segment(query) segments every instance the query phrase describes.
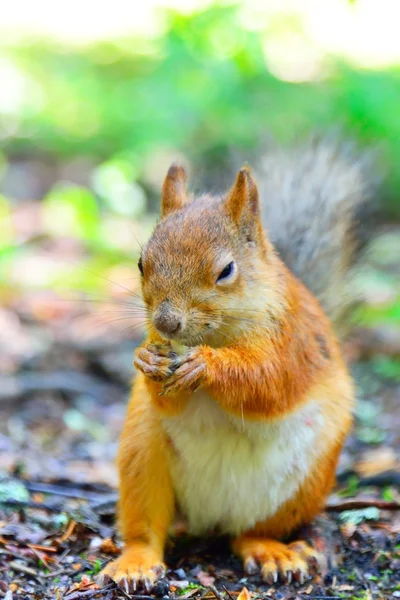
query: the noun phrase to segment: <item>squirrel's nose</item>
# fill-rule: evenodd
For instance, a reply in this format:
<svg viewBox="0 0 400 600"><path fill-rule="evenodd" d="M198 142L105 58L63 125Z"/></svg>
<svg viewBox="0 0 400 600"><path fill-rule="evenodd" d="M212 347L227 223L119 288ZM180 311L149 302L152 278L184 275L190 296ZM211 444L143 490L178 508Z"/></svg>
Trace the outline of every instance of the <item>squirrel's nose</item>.
<svg viewBox="0 0 400 600"><path fill-rule="evenodd" d="M157 330L162 334L173 335L177 333L182 329L183 325L183 321L182 316L175 312L164 308L155 313L153 317L153 323Z"/></svg>

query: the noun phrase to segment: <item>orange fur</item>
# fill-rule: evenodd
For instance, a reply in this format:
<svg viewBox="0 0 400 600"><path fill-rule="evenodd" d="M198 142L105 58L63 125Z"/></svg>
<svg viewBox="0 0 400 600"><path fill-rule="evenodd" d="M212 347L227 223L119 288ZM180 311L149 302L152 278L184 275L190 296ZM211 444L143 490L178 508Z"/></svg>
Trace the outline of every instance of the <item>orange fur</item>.
<svg viewBox="0 0 400 600"><path fill-rule="evenodd" d="M283 504L273 517L263 522L257 524L250 532L246 532L246 535L257 537L277 539L285 539L294 531L303 525L308 523L316 516L320 513L324 506L327 495L329 494L335 482L335 472L337 461L341 448L341 443L337 443L335 447L317 463L312 471L295 496Z"/></svg>
<svg viewBox="0 0 400 600"><path fill-rule="evenodd" d="M140 373L137 378L129 405L127 419L122 433L117 461L120 479L119 525L126 547L121 556L104 569L102 576L111 578L118 582L126 581L128 586L141 580L153 583L163 570L163 551L168 528L173 515L174 505L173 489L167 462L167 441L160 424L156 410L150 402L146 402L147 395L145 378Z"/></svg>
<svg viewBox="0 0 400 600"><path fill-rule="evenodd" d="M233 551L243 559L245 569L251 573L256 565L260 565L263 578L271 584L276 582L279 574L282 579L287 581L293 578L302 581L306 578L311 566L311 572L317 565L321 570L325 565L325 559L318 552L308 547L306 543L302 541L286 544L274 541L284 539L302 525L308 523L323 510L326 498L335 483L335 471L338 458L342 445L341 440L331 451L320 460L301 487L295 496L283 504L273 517L257 524L254 528L235 539L233 543Z"/></svg>
<svg viewBox="0 0 400 600"><path fill-rule="evenodd" d="M322 567L322 559L317 552L308 547L306 543L302 541L295 542L287 545L272 539L265 539L257 535L253 536L249 533L235 540L233 547L235 553L242 557L246 572L250 574L254 573L259 565L264 580L271 584L276 583L279 575L285 581L289 583L294 579L303 583L308 576L309 570L318 566Z"/></svg>
<svg viewBox="0 0 400 600"><path fill-rule="evenodd" d="M194 399L192 394L201 387L227 415L240 418L248 424L281 422L309 403L316 404L327 427L316 434L315 449L317 457L296 493L279 507L275 514L258 523L249 531L243 531L234 543L234 550L243 557L247 569L259 564L264 578L275 580L278 572L287 579L293 576L304 577L308 574L307 560L317 558L303 543L288 547L277 541L314 517L322 508L333 483L338 454L351 424L353 388L329 321L311 293L282 263L264 234L260 221L257 189L247 169L239 173L235 186L226 199L213 199L206 196L188 203L182 170L176 167L170 171L164 184L163 219L143 253L143 296L152 315L163 302L164 316L182 314L182 326L176 339L187 347L180 357L173 352L167 339L162 339L155 329L134 357L139 372L129 406L118 458L120 477L120 529L127 547L122 556L106 568L104 574L116 580L153 581L158 568L163 564L163 550L168 526L173 516L174 488L171 473L171 445L163 424L165 419L179 418ZM221 261L235 260L238 271L229 286L216 286Z"/></svg>

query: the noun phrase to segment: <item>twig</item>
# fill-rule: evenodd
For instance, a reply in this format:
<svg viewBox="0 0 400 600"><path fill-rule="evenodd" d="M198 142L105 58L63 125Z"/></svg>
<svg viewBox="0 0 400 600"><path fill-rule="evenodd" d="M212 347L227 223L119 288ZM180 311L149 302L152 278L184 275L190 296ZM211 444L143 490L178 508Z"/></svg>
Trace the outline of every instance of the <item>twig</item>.
<svg viewBox="0 0 400 600"><path fill-rule="evenodd" d="M44 503L40 503L32 501L23 501L12 499L6 499L4 500L0 500L0 505L5 506L15 507L22 508L30 508L46 510L50 512L55 512L60 513L60 507L54 507Z"/></svg>
<svg viewBox="0 0 400 600"><path fill-rule="evenodd" d="M102 588L104 589L88 590L74 590L70 593L63 597L68 599L69 600L80 600L84 598L89 599L99 595L100 594L108 588Z"/></svg>
<svg viewBox="0 0 400 600"><path fill-rule="evenodd" d="M33 482L21 480L24 484L28 491L55 495L77 499L81 499L89 501L92 500L99 500L103 494L97 492L93 493L87 492L77 489L65 489L57 485L37 482Z"/></svg>
<svg viewBox="0 0 400 600"><path fill-rule="evenodd" d="M123 596L130 599L131 597L120 585L116 584L116 586L119 592L123 594Z"/></svg>
<svg viewBox="0 0 400 600"><path fill-rule="evenodd" d="M75 574L75 571L71 570L70 571L66 569L62 568L58 569L48 573L42 574L41 577L46 578L50 578L55 577L66 574L69 575Z"/></svg>
<svg viewBox="0 0 400 600"><path fill-rule="evenodd" d="M217 600L223 600L222 597L221 593L219 592L215 586L215 585L212 584L207 587L212 591L212 592Z"/></svg>
<svg viewBox="0 0 400 600"><path fill-rule="evenodd" d="M81 587L68 590L64 592L63 598L67 598L70 600L74 597L76 593L80 593L82 595L79 597L83 597L84 593L87 597L88 593L94 593L98 594L104 591L108 591L110 589L114 589L115 587L114 583L108 584L100 589L97 585L95 591L92 587L96 584L93 582L88 583L90 584L85 584L84 589ZM90 589L86 589L89 585Z"/></svg>
<svg viewBox="0 0 400 600"><path fill-rule="evenodd" d="M154 596L146 595L133 595L131 594L126 596L131 600L154 600ZM120 590L121 590L120 586L119 589Z"/></svg>
<svg viewBox="0 0 400 600"><path fill-rule="evenodd" d="M64 488L59 485L48 483L26 481L21 479L27 490L31 492L37 492L57 496L82 500L87 502L97 510L101 509L104 504L116 504L118 497L117 493L111 492L94 491L92 492L77 488ZM40 508L44 508L50 511L57 512L61 511L60 507L56 508L45 504L28 501L26 504L27 507ZM22 501L19 506L25 506Z"/></svg>
<svg viewBox="0 0 400 600"><path fill-rule="evenodd" d="M64 542L69 539L69 538L73 533L76 527L77 523L73 520L71 520L65 532L58 538L56 538L55 542L60 545Z"/></svg>
<svg viewBox="0 0 400 600"><path fill-rule="evenodd" d="M357 477L357 488L374 486L377 487L396 486L400 486L400 472L390 469L383 472L372 475L360 477L358 472L352 469L350 469L340 473L337 477L338 484L346 484L350 477Z"/></svg>
<svg viewBox="0 0 400 600"><path fill-rule="evenodd" d="M67 547L61 555L56 558L55 563L57 565L60 565L68 554L71 552L71 548Z"/></svg>
<svg viewBox="0 0 400 600"><path fill-rule="evenodd" d="M391 511L400 510L400 502L392 501L388 501L377 499L359 498L361 499L356 498L352 500L345 500L341 502L333 503L328 503L326 506L326 510L330 512L340 512L348 510L361 509L372 507L375 507L382 510L386 510Z"/></svg>
<svg viewBox="0 0 400 600"><path fill-rule="evenodd" d="M231 594L228 589L227 589L225 585L223 585L223 588L224 590L227 594L230 599L230 600L234 600L233 596Z"/></svg>
<svg viewBox="0 0 400 600"><path fill-rule="evenodd" d="M12 561L8 564L11 569L19 571L37 578L39 577L39 575L36 570L35 570L16 561Z"/></svg>
<svg viewBox="0 0 400 600"><path fill-rule="evenodd" d="M20 476L15 473L14 476L18 477L19 480L27 486L30 484L38 484L58 486L62 489L76 489L103 495L109 494L115 490L107 484L83 481L74 481L65 477L42 478L38 477L33 481Z"/></svg>
<svg viewBox="0 0 400 600"><path fill-rule="evenodd" d="M341 600L341 597L339 596L313 596L309 595L299 594L301 598L315 600Z"/></svg>
<svg viewBox="0 0 400 600"><path fill-rule="evenodd" d="M32 544L28 543L27 546L28 547L35 550L47 553L49 552L52 553L57 553L59 549L51 546L48 546L36 544Z"/></svg>
<svg viewBox="0 0 400 600"><path fill-rule="evenodd" d="M30 548L39 560L41 560L46 568L49 569L49 565L47 560L47 556L44 553L37 550L33 547L31 546Z"/></svg>
<svg viewBox="0 0 400 600"><path fill-rule="evenodd" d="M0 556L4 555L16 558L17 560L21 560L21 554L17 552L14 552L10 550L8 544L7 545L5 548L1 548L0 551Z"/></svg>

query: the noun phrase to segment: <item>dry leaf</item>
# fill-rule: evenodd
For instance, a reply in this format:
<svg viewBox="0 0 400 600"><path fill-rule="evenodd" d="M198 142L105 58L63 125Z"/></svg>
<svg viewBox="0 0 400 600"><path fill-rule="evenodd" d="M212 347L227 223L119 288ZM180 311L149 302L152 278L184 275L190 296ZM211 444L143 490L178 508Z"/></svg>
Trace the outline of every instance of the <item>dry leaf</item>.
<svg viewBox="0 0 400 600"><path fill-rule="evenodd" d="M199 571L196 576L196 577L200 583L202 585L205 587L209 587L214 584L215 580L215 578L207 573L203 571Z"/></svg>
<svg viewBox="0 0 400 600"><path fill-rule="evenodd" d="M243 587L237 599L238 600L251 600L251 596L247 588L245 587Z"/></svg>
<svg viewBox="0 0 400 600"><path fill-rule="evenodd" d="M102 541L100 548L100 550L106 554L114 555L117 555L121 553L121 551L115 543L111 538L107 538Z"/></svg>
<svg viewBox="0 0 400 600"><path fill-rule="evenodd" d="M373 476L384 472L391 469L395 469L399 463L394 449L389 447L380 447L375 449L369 450L363 454L362 460L358 462L355 466L356 471L363 477Z"/></svg>
<svg viewBox="0 0 400 600"><path fill-rule="evenodd" d="M314 586L313 585L309 585L302 593L307 595L311 594L312 590L313 592L313 588Z"/></svg>
<svg viewBox="0 0 400 600"><path fill-rule="evenodd" d="M339 591L352 591L356 588L355 587L351 585L344 584L339 586L336 589Z"/></svg>

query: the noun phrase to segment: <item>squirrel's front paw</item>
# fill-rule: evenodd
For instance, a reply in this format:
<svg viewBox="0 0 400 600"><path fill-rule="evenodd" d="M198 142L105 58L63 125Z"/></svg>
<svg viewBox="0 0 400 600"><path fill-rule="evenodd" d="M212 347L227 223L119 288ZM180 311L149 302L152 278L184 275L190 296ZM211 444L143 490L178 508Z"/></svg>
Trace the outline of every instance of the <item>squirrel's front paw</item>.
<svg viewBox="0 0 400 600"><path fill-rule="evenodd" d="M156 382L165 382L169 376L173 373L176 367L177 354L172 351L169 345L148 344L150 345L138 347L135 355L134 366L138 369L146 376L150 379Z"/></svg>
<svg viewBox="0 0 400 600"><path fill-rule="evenodd" d="M182 355L176 356L173 368L173 373L169 376L164 384L161 395L175 395L181 392L195 392L204 382L206 371L206 361L201 347L196 347L189 350Z"/></svg>
<svg viewBox="0 0 400 600"><path fill-rule="evenodd" d="M163 577L165 573L165 566L162 561L162 557L149 546L142 544L135 544L127 547L119 558L109 563L98 576L97 580L100 585L107 585L112 580L125 590L126 594L133 593L140 587L144 588L149 593L157 580Z"/></svg>

